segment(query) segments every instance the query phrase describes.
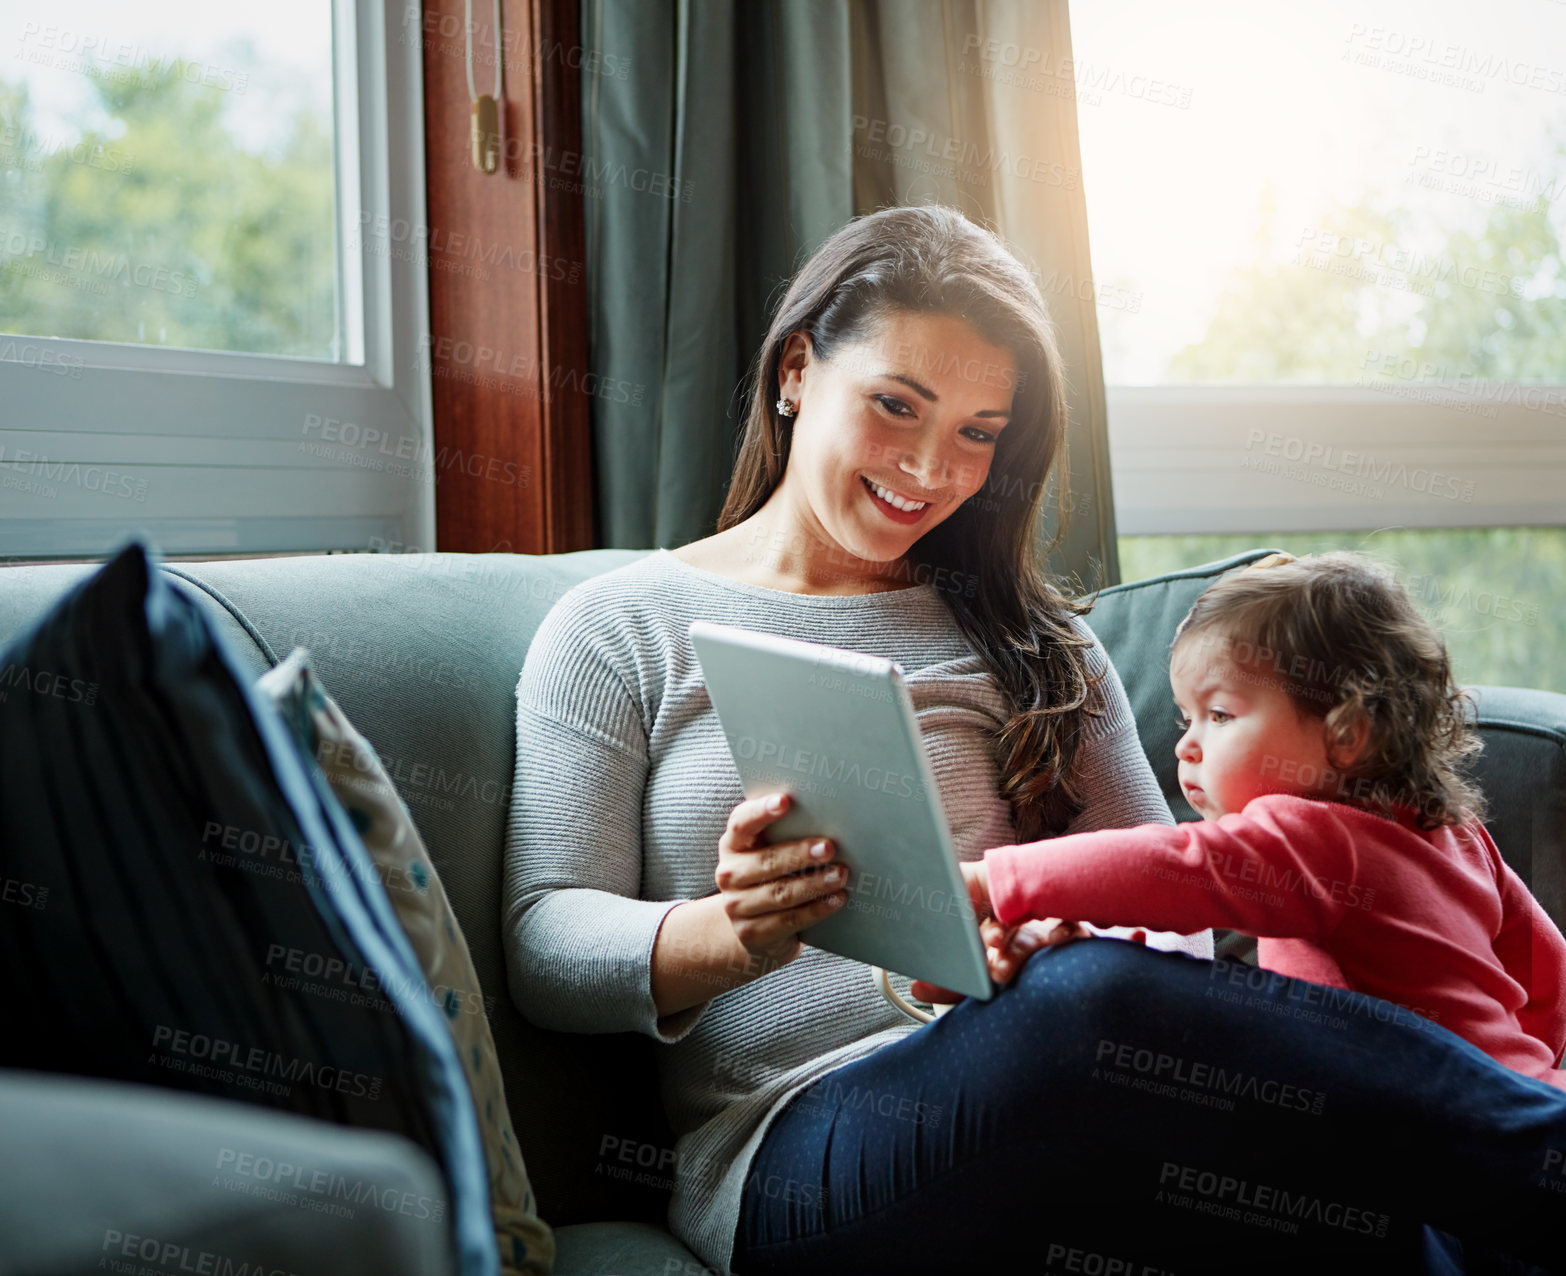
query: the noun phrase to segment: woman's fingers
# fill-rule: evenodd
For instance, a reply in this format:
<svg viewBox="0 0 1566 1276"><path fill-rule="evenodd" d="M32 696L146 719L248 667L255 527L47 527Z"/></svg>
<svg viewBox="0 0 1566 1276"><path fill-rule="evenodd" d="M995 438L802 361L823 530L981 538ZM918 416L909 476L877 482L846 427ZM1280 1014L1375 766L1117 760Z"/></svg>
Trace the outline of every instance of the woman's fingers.
<svg viewBox="0 0 1566 1276"><path fill-rule="evenodd" d="M798 933L838 911L846 902L847 867L830 863L836 850L829 839L812 837L771 844L762 841L766 828L789 810L791 795L779 792L745 800L734 807L720 842L715 881L723 897L723 906L738 939L747 951L790 958L799 951Z"/></svg>
<svg viewBox="0 0 1566 1276"><path fill-rule="evenodd" d="M755 843L764 829L788 811L792 798L787 792L765 794L741 802L732 809L723 840L734 839L737 849L747 849ZM781 802L774 809L773 802Z"/></svg>
<svg viewBox="0 0 1566 1276"><path fill-rule="evenodd" d="M808 869L799 875L777 877L749 887L737 887L725 892L725 908L731 919L753 918L794 909L841 891L846 881L846 870L840 865L831 865L817 869Z"/></svg>
<svg viewBox="0 0 1566 1276"><path fill-rule="evenodd" d="M944 1003L957 1003L964 999L963 994L920 980L913 980L910 986L910 991L914 1000L933 1004Z"/></svg>
<svg viewBox="0 0 1566 1276"><path fill-rule="evenodd" d="M784 793L748 799L735 806L719 843L719 863L715 873L715 883L723 891L748 889L829 862L836 853L830 838L793 839L771 846L760 841L765 828L788 811L791 796ZM774 797L782 798L782 808L774 811L770 804Z"/></svg>
<svg viewBox="0 0 1566 1276"><path fill-rule="evenodd" d="M788 949L787 961L796 955L801 943L798 933L840 910L845 896L843 892L836 892L787 910L768 912L755 917L730 917L739 942L750 952L778 955L780 947Z"/></svg>
<svg viewBox="0 0 1566 1276"><path fill-rule="evenodd" d="M720 843L719 865L715 873L715 881L721 890L740 890L760 886L798 873L811 871L829 864L835 855L835 847L829 838L808 838L745 850L727 849Z"/></svg>

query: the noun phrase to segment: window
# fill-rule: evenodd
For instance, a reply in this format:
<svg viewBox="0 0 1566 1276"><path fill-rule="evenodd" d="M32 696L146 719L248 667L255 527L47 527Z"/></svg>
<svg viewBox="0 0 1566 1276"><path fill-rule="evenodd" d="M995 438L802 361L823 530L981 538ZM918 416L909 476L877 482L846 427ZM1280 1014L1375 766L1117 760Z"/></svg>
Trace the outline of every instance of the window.
<svg viewBox="0 0 1566 1276"><path fill-rule="evenodd" d="M1276 535L1120 537L1119 544L1123 580L1135 581L1269 546L1300 555L1338 549L1360 551L1389 565L1418 609L1442 631L1458 682L1467 684L1521 686L1566 693L1566 528L1511 527L1450 530L1393 529Z"/></svg>
<svg viewBox="0 0 1566 1276"><path fill-rule="evenodd" d="M211 6L98 7L77 1L51 6L48 19L23 19L12 63L0 67L0 153L6 168L6 220L0 228L0 326L6 333L341 360L346 354L339 317L334 164L332 21L329 6L307 0L250 8Z"/></svg>
<svg viewBox="0 0 1566 1276"><path fill-rule="evenodd" d="M15 56L0 66L0 556L101 557L134 531L168 554L364 549L375 542L432 543L428 368L419 354L428 319L422 255L412 250L423 221L422 75L417 16L399 33L396 8L347 0L278 0L263 6L214 6L182 0L127 6L96 0L10 5L0 27Z"/></svg>
<svg viewBox="0 0 1566 1276"><path fill-rule="evenodd" d="M1356 527L1476 527L1562 524L1566 515L1566 95L1566 5L1474 5L1464 0L1387 0L1371 6L1334 0L1298 7L1215 0L1174 7L1133 0L1097 0L1072 7L1075 71L1098 314L1103 343L1118 523L1126 534L1306 533Z"/></svg>

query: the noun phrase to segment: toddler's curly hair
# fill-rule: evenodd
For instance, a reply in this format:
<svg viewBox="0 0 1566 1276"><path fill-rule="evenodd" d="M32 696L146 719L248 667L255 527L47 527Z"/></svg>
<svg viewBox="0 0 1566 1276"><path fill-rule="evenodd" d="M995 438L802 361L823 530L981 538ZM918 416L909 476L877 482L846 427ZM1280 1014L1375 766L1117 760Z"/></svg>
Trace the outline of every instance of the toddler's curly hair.
<svg viewBox="0 0 1566 1276"><path fill-rule="evenodd" d="M1301 557L1276 553L1218 579L1198 599L1177 628L1170 652L1199 633L1213 633L1226 642L1229 660L1250 679L1285 689L1298 711L1323 720L1329 761L1366 724L1369 730L1359 756L1341 768L1336 791L1322 796L1389 814L1395 804L1417 808L1419 827L1426 830L1485 817L1485 799L1464 772L1483 746L1472 724L1472 694L1455 684L1442 636L1415 608L1391 570L1360 552L1335 551Z"/></svg>

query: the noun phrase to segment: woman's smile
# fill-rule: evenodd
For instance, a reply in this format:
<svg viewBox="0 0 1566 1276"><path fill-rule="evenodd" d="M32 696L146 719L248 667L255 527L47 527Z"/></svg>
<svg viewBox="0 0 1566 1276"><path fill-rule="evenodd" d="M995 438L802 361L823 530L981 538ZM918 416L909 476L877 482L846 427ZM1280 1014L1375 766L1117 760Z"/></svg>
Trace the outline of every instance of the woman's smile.
<svg viewBox="0 0 1566 1276"><path fill-rule="evenodd" d="M881 495L871 480L861 474L860 480L875 507L885 516L895 522L906 525L918 522L931 507L931 503L926 502L913 509L905 509L899 508L888 501ZM891 489L881 489L889 491L903 500L912 500Z"/></svg>

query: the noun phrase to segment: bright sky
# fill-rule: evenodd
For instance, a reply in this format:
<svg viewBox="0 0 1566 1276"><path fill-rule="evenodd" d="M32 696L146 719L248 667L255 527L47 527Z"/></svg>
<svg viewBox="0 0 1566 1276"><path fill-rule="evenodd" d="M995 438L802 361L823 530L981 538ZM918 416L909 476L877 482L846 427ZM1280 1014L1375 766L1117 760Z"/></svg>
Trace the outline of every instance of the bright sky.
<svg viewBox="0 0 1566 1276"><path fill-rule="evenodd" d="M1478 229L1493 204L1459 189L1475 163L1490 166L1479 187L1504 194L1509 169L1545 187L1554 181L1556 222L1566 238L1566 162L1553 148L1566 143L1566 0L1187 0L1082 0L1071 5L1073 52L1078 64L1079 114L1094 275L1101 285L1124 282L1143 293L1140 314L1100 306L1109 381L1136 384L1161 382L1169 354L1201 337L1229 268L1255 260L1259 194L1269 180L1277 191L1278 259L1292 255L1302 234L1332 202L1349 204L1374 191L1439 223ZM1096 104L1082 96L1086 68L1155 78L1190 91L1187 109L1103 90ZM1467 86L1433 83L1430 74L1465 78ZM1431 174L1439 189L1409 183L1419 174Z"/></svg>
<svg viewBox="0 0 1566 1276"><path fill-rule="evenodd" d="M300 105L309 101L323 111L330 107L332 33L330 0L265 0L255 5L207 0L0 0L0 80L25 80L30 90L35 128L45 137L75 137L81 129L101 123L92 116L93 93L80 67L89 61L103 68L184 58L200 61L212 81L231 88L227 122L249 147L259 147L277 135Z"/></svg>

